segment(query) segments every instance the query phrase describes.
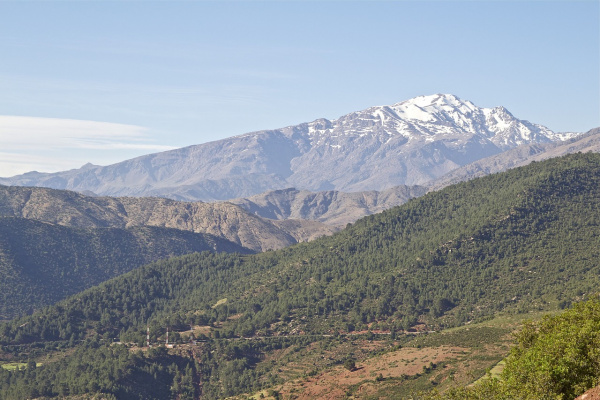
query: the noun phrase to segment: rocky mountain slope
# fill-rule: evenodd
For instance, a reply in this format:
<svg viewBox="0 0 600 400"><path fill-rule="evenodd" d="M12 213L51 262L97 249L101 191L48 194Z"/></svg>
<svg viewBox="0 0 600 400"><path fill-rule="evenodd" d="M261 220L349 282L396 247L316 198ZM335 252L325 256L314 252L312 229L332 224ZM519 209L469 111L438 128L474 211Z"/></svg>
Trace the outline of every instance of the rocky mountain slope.
<svg viewBox="0 0 600 400"><path fill-rule="evenodd" d="M236 204L250 212L265 218L278 220L293 219L315 220L329 225L341 227L358 219L402 204L410 199L425 194L428 188L421 186L398 186L393 188L381 191L354 192L350 193L335 191L312 192L293 188L268 192L247 198L229 200L232 204Z"/></svg>
<svg viewBox="0 0 600 400"><path fill-rule="evenodd" d="M0 184L48 187L115 196L160 196L183 200L220 200L251 196L270 190L293 187L303 190L321 191L328 190L347 191L383 190L400 185L420 185L425 184L457 168L475 161L527 143L545 143L569 138L573 134L557 134L542 126L518 119L503 107L481 108L456 96L439 94L418 97L389 106L379 106L351 113L334 120L321 119L280 129L254 132L218 141L140 157L105 167L88 165L79 169L56 173L30 173L0 180Z"/></svg>
<svg viewBox="0 0 600 400"><path fill-rule="evenodd" d="M496 155L479 160L455 170L441 177L430 184L430 190L438 190L449 185L460 182L494 173L502 172L512 168L526 165L533 161L537 162L551 158L579 152L592 152L596 153L600 152L600 128L595 128L579 136L564 141L547 143L539 143L522 145L515 148Z"/></svg>
<svg viewBox="0 0 600 400"><path fill-rule="evenodd" d="M298 242L333 233L335 229L315 221L299 221L285 223L281 221L271 221L252 214L233 204L224 202L220 203L182 202L161 198L132 198L89 197L75 192L42 188L0 186L0 216L19 217L66 226L81 228L126 228L148 226L170 228L199 233L207 233L230 241L244 247L257 251L282 248Z"/></svg>

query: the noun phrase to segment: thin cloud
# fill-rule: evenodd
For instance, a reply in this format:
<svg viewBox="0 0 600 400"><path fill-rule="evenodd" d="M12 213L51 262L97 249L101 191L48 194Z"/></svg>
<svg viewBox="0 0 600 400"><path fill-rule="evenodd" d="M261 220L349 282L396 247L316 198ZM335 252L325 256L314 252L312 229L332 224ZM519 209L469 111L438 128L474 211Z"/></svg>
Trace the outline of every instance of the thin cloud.
<svg viewBox="0 0 600 400"><path fill-rule="evenodd" d="M16 116L0 116L0 176L6 177L34 170L52 172L79 167L83 164L89 162L96 164L105 165L147 153L170 150L175 147L154 143L147 130L141 126L93 121L66 119Z"/></svg>
<svg viewBox="0 0 600 400"><path fill-rule="evenodd" d="M92 121L65 119L32 117L14 116L0 116L0 144L4 150L9 149L62 148L110 148L110 146L124 146L130 149L141 149L166 150L173 147L168 146L149 144L145 128L131 125Z"/></svg>
<svg viewBox="0 0 600 400"><path fill-rule="evenodd" d="M53 167L52 169L57 171L62 170L67 170L72 168L72 160L46 156L18 153L0 152L0 176L4 177L17 175L25 172L36 171L41 171L48 170L49 165Z"/></svg>

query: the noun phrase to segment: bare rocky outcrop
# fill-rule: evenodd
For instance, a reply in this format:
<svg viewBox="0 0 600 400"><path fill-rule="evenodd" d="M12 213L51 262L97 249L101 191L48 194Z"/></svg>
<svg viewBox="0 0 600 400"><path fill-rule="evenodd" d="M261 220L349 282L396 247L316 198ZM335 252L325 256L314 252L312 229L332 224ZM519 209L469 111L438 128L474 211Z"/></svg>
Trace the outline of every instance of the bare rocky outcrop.
<svg viewBox="0 0 600 400"><path fill-rule="evenodd" d="M402 204L411 198L420 196L426 192L426 188L417 186L400 186L380 192L375 191L348 193L333 191L313 192L290 189L272 191L246 199L237 199L226 202L183 202L165 198L109 197L87 196L71 191L32 187L0 186L0 216L21 217L66 226L85 228L124 228L144 226L171 228L199 233L208 233L256 251L262 251L282 248L298 242L305 242L325 235L329 235L360 218Z"/></svg>
<svg viewBox="0 0 600 400"><path fill-rule="evenodd" d="M230 200L230 202L238 205L250 212L265 218L278 220L295 219L301 219L317 221L340 228L361 218L402 204L412 198L422 196L428 189L422 186L398 186L393 188L381 191L350 192L350 193L335 191L312 192L304 190L298 190L293 188L268 192L247 198Z"/></svg>

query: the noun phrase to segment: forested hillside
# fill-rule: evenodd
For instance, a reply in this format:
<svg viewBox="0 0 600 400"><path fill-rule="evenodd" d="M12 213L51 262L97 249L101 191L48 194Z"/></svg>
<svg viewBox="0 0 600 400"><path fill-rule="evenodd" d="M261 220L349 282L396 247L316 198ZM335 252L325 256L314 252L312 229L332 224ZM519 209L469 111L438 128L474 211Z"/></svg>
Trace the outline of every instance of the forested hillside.
<svg viewBox="0 0 600 400"><path fill-rule="evenodd" d="M251 251L229 241L209 235L157 227L79 229L22 218L0 217L0 319L7 319L28 313L54 303L69 296L140 266L159 259L206 250L246 253Z"/></svg>
<svg viewBox="0 0 600 400"><path fill-rule="evenodd" d="M361 220L336 235L286 249L247 256L203 253L162 261L138 269L79 294L45 310L0 326L0 342L9 353L49 343L76 343L93 335L109 340L118 336L122 341L143 343L148 323L154 340L167 325L176 331L188 330L190 325L206 326L207 346L218 346L219 338L264 337L296 335L304 341L317 340L313 335L334 335L369 329L383 330L394 335L421 324L425 330L437 330L491 317L499 311L515 313L562 308L600 286L600 155L574 154L459 184L412 200L400 207ZM196 375L203 382L201 390L209 399L236 394L277 381L275 371L254 368L270 347L261 342L239 345L237 350L209 352ZM238 384L224 385L224 378Z"/></svg>

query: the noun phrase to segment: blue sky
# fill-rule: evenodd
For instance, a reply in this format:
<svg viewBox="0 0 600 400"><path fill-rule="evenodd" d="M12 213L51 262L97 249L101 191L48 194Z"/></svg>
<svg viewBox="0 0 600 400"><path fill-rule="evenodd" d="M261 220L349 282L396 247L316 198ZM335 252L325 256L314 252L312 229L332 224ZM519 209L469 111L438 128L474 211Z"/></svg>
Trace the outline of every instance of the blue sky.
<svg viewBox="0 0 600 400"><path fill-rule="evenodd" d="M504 106L519 118L545 125L556 131L584 131L600 125L600 2L596 1L310 1L220 1L66 1L0 1L0 177L33 170L54 171L79 167L87 162L104 165L143 154L215 140L260 129L278 128L324 117L332 119L370 106L396 103L422 94L451 93L483 107Z"/></svg>

